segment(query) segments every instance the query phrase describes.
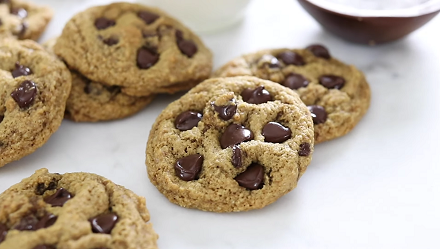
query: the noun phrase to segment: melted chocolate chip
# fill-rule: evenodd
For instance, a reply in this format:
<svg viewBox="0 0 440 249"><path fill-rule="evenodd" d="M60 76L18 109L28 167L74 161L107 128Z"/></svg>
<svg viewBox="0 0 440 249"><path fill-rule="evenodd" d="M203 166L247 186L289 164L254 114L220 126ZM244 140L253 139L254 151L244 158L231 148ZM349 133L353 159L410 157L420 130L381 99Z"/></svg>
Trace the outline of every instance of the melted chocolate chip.
<svg viewBox="0 0 440 249"><path fill-rule="evenodd" d="M192 59L193 55L197 53L198 51L197 45L192 41L188 40L178 40L177 43L179 50L188 57Z"/></svg>
<svg viewBox="0 0 440 249"><path fill-rule="evenodd" d="M116 38L111 37L106 39L105 40L104 38L103 43L109 46L111 46L115 45L119 43L119 40Z"/></svg>
<svg viewBox="0 0 440 249"><path fill-rule="evenodd" d="M37 93L37 88L34 82L26 80L19 85L19 87L14 90L11 94L11 96L19 106L21 108L26 108L30 106L32 104Z"/></svg>
<svg viewBox="0 0 440 249"><path fill-rule="evenodd" d="M156 21L159 17L160 16L153 13L145 11L141 11L138 13L138 17L142 19L147 25L151 24Z"/></svg>
<svg viewBox="0 0 440 249"><path fill-rule="evenodd" d="M277 143L281 143L291 138L291 131L288 127L284 127L284 126L278 123L274 122L270 122L264 126L262 132L262 134L265 138L265 142Z"/></svg>
<svg viewBox="0 0 440 249"><path fill-rule="evenodd" d="M96 19L94 24L97 29L100 30L106 29L115 25L117 23L113 20L102 17L97 19Z"/></svg>
<svg viewBox="0 0 440 249"><path fill-rule="evenodd" d="M277 57L283 61L285 65L293 65L300 66L305 65L305 63L303 57L296 53L291 51L287 51L280 53Z"/></svg>
<svg viewBox="0 0 440 249"><path fill-rule="evenodd" d="M34 230L37 230L50 227L51 226L55 223L58 217L52 214L47 214L40 218L40 219L37 224L35 224Z"/></svg>
<svg viewBox="0 0 440 249"><path fill-rule="evenodd" d="M296 90L302 87L306 87L308 86L310 82L303 76L299 74L291 73L285 79L283 83L283 85L291 89Z"/></svg>
<svg viewBox="0 0 440 249"><path fill-rule="evenodd" d="M11 9L10 13L14 15L17 15L18 17L23 19L27 17L28 16L28 12L23 8L11 8Z"/></svg>
<svg viewBox="0 0 440 249"><path fill-rule="evenodd" d="M298 152L299 156L309 156L309 155L311 151L310 144L308 143L304 143L300 144L300 147Z"/></svg>
<svg viewBox="0 0 440 249"><path fill-rule="evenodd" d="M237 106L235 105L217 106L213 104L214 109L218 114L221 119L226 121L231 119L235 114L237 109Z"/></svg>
<svg viewBox="0 0 440 249"><path fill-rule="evenodd" d="M238 183L239 185L248 189L251 190L261 189L263 187L264 175L264 167L258 164L255 163L250 166L242 173L238 175L235 179Z"/></svg>
<svg viewBox="0 0 440 249"><path fill-rule="evenodd" d="M242 165L242 152L239 146L240 145L234 145L232 148L232 165L237 168L240 168Z"/></svg>
<svg viewBox="0 0 440 249"><path fill-rule="evenodd" d="M6 237L8 230L8 229L5 225L0 223L0 244L3 240L4 242L5 237Z"/></svg>
<svg viewBox="0 0 440 249"><path fill-rule="evenodd" d="M33 248L31 249L56 249L56 247L49 245L39 245L37 246L36 246Z"/></svg>
<svg viewBox="0 0 440 249"><path fill-rule="evenodd" d="M153 66L157 63L159 59L159 55L154 51L152 49L148 49L148 48L143 47L139 49L137 55L137 66L141 69L148 69Z"/></svg>
<svg viewBox="0 0 440 249"><path fill-rule="evenodd" d="M311 113L313 120L314 124L319 124L324 123L327 119L327 114L324 108L324 107L317 105L311 105L313 106L308 106L308 108Z"/></svg>
<svg viewBox="0 0 440 249"><path fill-rule="evenodd" d="M220 144L222 149L235 145L237 145L243 142L249 141L254 139L254 136L252 131L241 125L235 124L230 124L226 129L220 139Z"/></svg>
<svg viewBox="0 0 440 249"><path fill-rule="evenodd" d="M181 131L191 130L192 128L197 126L199 121L202 119L202 114L197 112L190 111L186 111L184 112L183 112L177 116L174 123L176 128L180 130Z"/></svg>
<svg viewBox="0 0 440 249"><path fill-rule="evenodd" d="M177 161L174 167L175 171L175 174L182 180L187 181L191 181L197 179L199 173L200 173L203 163L204 158L203 156L198 154L194 154L194 155L187 156L182 158Z"/></svg>
<svg viewBox="0 0 440 249"><path fill-rule="evenodd" d="M265 103L272 100L272 96L270 94L267 90L265 90L264 86L260 86L254 89L247 88L242 91L241 95L244 101L251 104L258 104Z"/></svg>
<svg viewBox="0 0 440 249"><path fill-rule="evenodd" d="M261 68L263 68L266 66L270 68L277 68L281 67L281 65L278 59L275 57L269 54L265 54L260 58L258 62L258 66Z"/></svg>
<svg viewBox="0 0 440 249"><path fill-rule="evenodd" d="M17 62L15 65L15 69L11 72L13 77L16 78L22 76L26 76L32 74L32 73L31 69L25 66L21 65Z"/></svg>
<svg viewBox="0 0 440 249"><path fill-rule="evenodd" d="M45 197L44 200L47 203L55 207L62 207L66 202L72 198L73 198L73 195L68 191L63 188L60 188L52 195Z"/></svg>
<svg viewBox="0 0 440 249"><path fill-rule="evenodd" d="M31 215L30 215L23 217L18 224L12 228L20 231L24 231L26 230L29 231L36 230L35 227L38 222L38 220L35 216Z"/></svg>
<svg viewBox="0 0 440 249"><path fill-rule="evenodd" d="M331 57L331 56L327 48L323 46L318 44L314 44L307 47L306 49L312 52L316 57L320 57L326 59L330 59Z"/></svg>
<svg viewBox="0 0 440 249"><path fill-rule="evenodd" d="M321 76L319 79L320 84L329 89L341 89L345 84L345 79L341 77L333 75L323 75L325 76Z"/></svg>
<svg viewBox="0 0 440 249"><path fill-rule="evenodd" d="M118 220L118 216L114 213L110 213L106 214L102 214L88 220L91 224L92 230L95 233L101 233L110 234L111 232Z"/></svg>

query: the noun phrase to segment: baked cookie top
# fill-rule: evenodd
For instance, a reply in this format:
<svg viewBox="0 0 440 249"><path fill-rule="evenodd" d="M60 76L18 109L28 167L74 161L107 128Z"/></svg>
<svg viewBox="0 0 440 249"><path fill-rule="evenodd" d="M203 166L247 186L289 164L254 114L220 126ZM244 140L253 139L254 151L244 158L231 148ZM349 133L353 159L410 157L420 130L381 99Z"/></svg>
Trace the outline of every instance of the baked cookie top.
<svg viewBox="0 0 440 249"><path fill-rule="evenodd" d="M103 177L88 173L69 173L61 175L56 173L49 173L47 169L39 169L34 174L0 194L0 249L18 248L23 249L53 249L58 248L81 249L96 249L100 248L113 249L157 249L156 241L158 237L149 222L150 216L146 206L145 199Z"/></svg>
<svg viewBox="0 0 440 249"><path fill-rule="evenodd" d="M74 16L66 25L54 48L56 54L63 58L70 67L92 80L110 85L119 85L124 93L134 96L146 96L156 93L172 93L190 88L201 81L209 77L212 69L212 54L195 34L179 22L158 9L131 3L115 3L104 6L93 7Z"/></svg>
<svg viewBox="0 0 440 249"><path fill-rule="evenodd" d="M31 153L44 144L60 125L65 111L66 101L71 89L71 76L64 64L56 59L35 42L29 40L19 41L12 39L8 39L0 41L0 167Z"/></svg>
<svg viewBox="0 0 440 249"><path fill-rule="evenodd" d="M243 75L250 75L276 82L295 91L300 95L301 99L309 108L312 114L315 127L315 144L342 136L352 130L364 115L369 107L371 95L369 86L362 72L353 66L347 65L333 58L325 47L321 45L312 45L304 49L278 49L264 50L241 56L227 63L214 73L212 77L227 77Z"/></svg>
<svg viewBox="0 0 440 249"><path fill-rule="evenodd" d="M37 40L41 35L54 14L51 9L43 6L39 6L29 2L18 0L0 0L0 38L11 37L15 37L19 39L28 39Z"/></svg>
<svg viewBox="0 0 440 249"><path fill-rule="evenodd" d="M146 165L151 182L172 202L184 207L216 212L234 212L261 208L273 202L296 187L298 179L305 171L310 162L313 149L313 123L310 113L296 93L275 83L253 77L211 78L192 89L178 100L170 104L158 117L151 130L147 145L146 156Z"/></svg>

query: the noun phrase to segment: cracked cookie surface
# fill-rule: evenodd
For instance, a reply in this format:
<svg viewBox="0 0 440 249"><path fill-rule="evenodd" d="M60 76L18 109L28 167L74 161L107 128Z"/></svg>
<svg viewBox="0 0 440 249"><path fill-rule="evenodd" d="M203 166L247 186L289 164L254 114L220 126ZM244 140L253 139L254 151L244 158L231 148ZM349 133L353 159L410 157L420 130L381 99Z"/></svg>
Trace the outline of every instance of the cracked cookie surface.
<svg viewBox="0 0 440 249"><path fill-rule="evenodd" d="M66 25L54 48L55 53L65 60L70 67L92 80L110 85L119 85L124 93L134 96L146 96L156 93L172 93L182 90L189 89L201 81L209 77L212 69L212 54L195 34L179 22L158 9L130 3L116 3L104 6L93 7L74 16Z"/></svg>
<svg viewBox="0 0 440 249"><path fill-rule="evenodd" d="M0 42L0 158L0 167L8 163L19 159L33 152L44 144L59 127L63 118L67 99L71 88L71 77L68 70L63 63L59 61L34 42L29 40L23 41L17 41L13 39L6 39Z"/></svg>
<svg viewBox="0 0 440 249"><path fill-rule="evenodd" d="M371 96L370 88L362 72L352 66L347 65L333 58L325 47L321 45L312 45L305 49L278 49L264 50L241 56L225 64L214 73L212 77L229 77L243 75L250 75L276 82L295 91L300 95L301 99L309 108L312 113L315 126L315 143L319 143L345 135L355 127L369 108Z"/></svg>
<svg viewBox="0 0 440 249"><path fill-rule="evenodd" d="M67 173L62 175L49 173L46 169L39 169L34 174L0 194L0 249L34 249L39 248L76 249L153 249L157 248L156 242L158 237L149 222L150 216L146 206L145 199L103 177L88 173Z"/></svg>
<svg viewBox="0 0 440 249"><path fill-rule="evenodd" d="M42 34L53 15L52 9L43 6L39 6L29 2L18 0L0 0L0 38L11 37L15 37L22 40L26 39L37 40Z"/></svg>
<svg viewBox="0 0 440 249"><path fill-rule="evenodd" d="M158 117L151 130L146 149L146 164L150 180L170 201L184 207L216 212L232 212L258 209L270 204L296 187L298 180L310 163L313 150L313 123L310 113L296 93L273 82L252 77L235 77L231 78L218 78L207 80L192 89L178 100L170 104Z"/></svg>

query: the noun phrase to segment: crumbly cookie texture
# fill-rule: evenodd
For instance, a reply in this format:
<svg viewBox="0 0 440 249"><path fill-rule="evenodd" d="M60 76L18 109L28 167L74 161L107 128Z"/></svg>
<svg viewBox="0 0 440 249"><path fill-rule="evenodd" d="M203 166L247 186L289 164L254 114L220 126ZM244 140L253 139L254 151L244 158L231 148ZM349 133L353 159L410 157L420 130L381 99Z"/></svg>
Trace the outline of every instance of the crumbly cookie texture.
<svg viewBox="0 0 440 249"><path fill-rule="evenodd" d="M37 40L41 36L52 17L53 13L50 8L43 6L39 6L29 2L18 0L0 0L0 39L4 39L6 37L15 37L22 40L26 39Z"/></svg>
<svg viewBox="0 0 440 249"><path fill-rule="evenodd" d="M218 78L207 80L192 89L178 100L170 104L158 117L151 130L147 145L146 156L146 164L150 180L170 201L184 207L216 212L235 212L262 208L272 203L296 187L299 178L305 171L311 160L314 142L312 118L307 108L301 101L296 93L275 83L253 77L234 77L232 78Z"/></svg>
<svg viewBox="0 0 440 249"><path fill-rule="evenodd" d="M212 55L210 51L194 33L177 21L158 9L131 3L116 3L104 6L93 7L74 16L66 25L54 48L55 53L64 59L70 67L92 80L110 85L119 85L124 93L134 96L148 96L155 93L172 93L182 90L189 89L209 76L212 69Z"/></svg>
<svg viewBox="0 0 440 249"><path fill-rule="evenodd" d="M75 71L70 71L72 76L72 89L67 102L65 116L67 118L77 122L89 122L106 121L125 118L134 114L140 111L154 99L154 95L143 97L137 97L128 95L121 92L121 88L118 86L111 86L92 81ZM56 38L50 40L42 45L50 52L53 53L53 47L57 40Z"/></svg>
<svg viewBox="0 0 440 249"><path fill-rule="evenodd" d="M71 76L65 65L47 52L39 45L31 40L19 41L12 39L7 39L0 42L0 167L8 163L19 159L33 152L44 144L59 127L63 118L67 99L71 88Z"/></svg>
<svg viewBox="0 0 440 249"><path fill-rule="evenodd" d="M62 249L152 249L157 248L156 242L158 237L149 222L150 217L144 198L138 196L131 191L100 176L88 173L69 173L61 175L56 173L49 173L47 169L39 169L34 174L0 194L0 249L51 249L55 248Z"/></svg>
<svg viewBox="0 0 440 249"><path fill-rule="evenodd" d="M362 72L352 66L347 65L331 57L329 52L323 45L312 45L304 49L273 49L260 51L242 56L227 63L214 73L212 77L227 77L243 75L250 75L273 81L292 89L300 95L301 99L309 108L312 114L315 127L315 143L319 143L345 135L355 127L369 108L371 95L369 86Z"/></svg>

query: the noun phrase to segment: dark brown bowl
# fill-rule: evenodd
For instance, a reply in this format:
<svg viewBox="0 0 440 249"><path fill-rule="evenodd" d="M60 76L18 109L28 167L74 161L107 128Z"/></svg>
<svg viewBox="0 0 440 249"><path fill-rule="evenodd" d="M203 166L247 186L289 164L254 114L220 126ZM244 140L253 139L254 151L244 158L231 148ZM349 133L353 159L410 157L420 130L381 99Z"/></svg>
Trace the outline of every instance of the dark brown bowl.
<svg viewBox="0 0 440 249"><path fill-rule="evenodd" d="M298 0L301 6L322 25L325 29L346 40L356 43L374 45L394 41L407 35L419 28L425 24L438 14L440 10L417 16L399 17L393 17L389 16L379 17L357 16L338 13L318 6L306 0Z"/></svg>

